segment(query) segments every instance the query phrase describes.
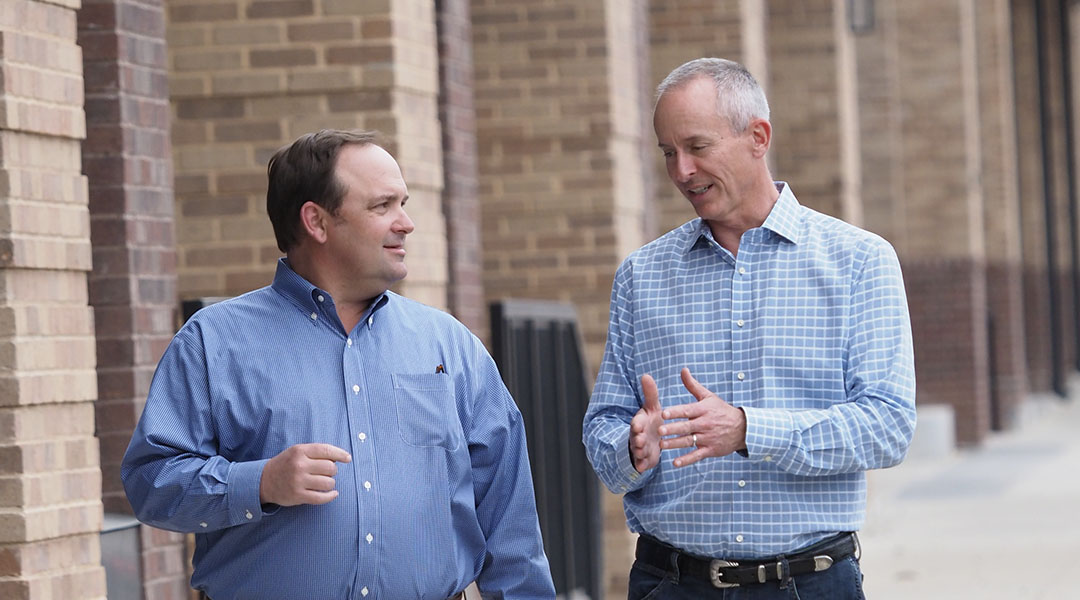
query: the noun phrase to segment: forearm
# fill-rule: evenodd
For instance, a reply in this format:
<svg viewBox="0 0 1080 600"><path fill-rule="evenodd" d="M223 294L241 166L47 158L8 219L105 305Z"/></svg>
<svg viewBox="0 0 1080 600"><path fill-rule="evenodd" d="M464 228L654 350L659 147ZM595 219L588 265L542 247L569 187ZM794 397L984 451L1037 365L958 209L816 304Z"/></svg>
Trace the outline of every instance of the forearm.
<svg viewBox="0 0 1080 600"><path fill-rule="evenodd" d="M814 476L855 472L892 466L899 463L905 455L914 430L915 411L913 403L875 398L863 398L824 409L797 411L778 409L746 407L747 423L747 453L750 460L771 462L784 471L797 475Z"/></svg>
<svg viewBox="0 0 1080 600"><path fill-rule="evenodd" d="M172 531L202 533L258 521L263 514L259 500L259 483L264 461L231 463L220 456L198 457L187 454L163 455L146 452L150 445L133 444L125 457L121 474L126 493L138 519L147 524Z"/></svg>
<svg viewBox="0 0 1080 600"><path fill-rule="evenodd" d="M477 581L480 592L499 591L506 600L518 598L550 598L555 596L548 561L545 555L537 515L534 491L525 441L523 423L518 418L509 423L503 435L490 438L499 442L475 448L473 466L477 489L477 518L484 533L490 557Z"/></svg>

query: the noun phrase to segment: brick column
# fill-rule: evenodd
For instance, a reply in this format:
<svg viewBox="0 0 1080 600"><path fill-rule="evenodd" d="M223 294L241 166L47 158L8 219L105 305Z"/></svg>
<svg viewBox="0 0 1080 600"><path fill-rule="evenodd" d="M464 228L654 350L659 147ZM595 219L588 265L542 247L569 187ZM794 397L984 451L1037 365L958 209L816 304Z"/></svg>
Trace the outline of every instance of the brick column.
<svg viewBox="0 0 1080 600"><path fill-rule="evenodd" d="M469 0L436 0L439 46L440 88L439 113L442 124L442 143L445 180L442 203L446 220L448 264L448 309L482 339L488 339L488 320L484 299L482 276L482 255L479 200L477 196L478 177L475 112L473 90L472 29Z"/></svg>
<svg viewBox="0 0 1080 600"><path fill-rule="evenodd" d="M1027 387L1024 345L1020 227L1018 188L1016 110L1013 89L1013 70L1010 9L1008 0L993 0L981 3L976 15L977 57L979 72L980 134L982 152L981 176L983 192L987 261L987 296L989 312L991 425L996 429L1007 429L1016 424L1016 413Z"/></svg>
<svg viewBox="0 0 1080 600"><path fill-rule="evenodd" d="M105 598L105 577L100 562L99 532L102 524L101 479L94 429L95 374L93 320L85 289L91 259L86 184L80 169L80 140L85 136L81 58L76 42L76 1L7 0L0 4L0 285L0 577L0 597L15 600L58 598Z"/></svg>
<svg viewBox="0 0 1080 600"><path fill-rule="evenodd" d="M79 16L79 38L85 66L86 111L88 134L82 153L89 189L94 266L89 282L90 300L94 307L97 342L98 398L96 405L97 432L101 448L103 503L107 512L131 514L120 480L120 463L144 403L156 364L175 331L176 292L171 154L170 150L164 18L160 0L84 0ZM144 527L142 531L142 572L147 599L179 599L187 596L187 552L182 535Z"/></svg>
<svg viewBox="0 0 1080 600"><path fill-rule="evenodd" d="M979 128L981 122L976 69L976 33L973 0L942 2L935 0L894 1L892 9L883 12L896 15L898 89L903 112L901 153L903 200L907 206L908 243L900 258L904 266L912 318L920 402L947 403L956 409L957 441L964 444L978 443L989 429L989 361L987 329L987 301L982 192L978 175L981 162Z"/></svg>
<svg viewBox="0 0 1080 600"><path fill-rule="evenodd" d="M485 291L490 299L509 297L550 299L573 302L581 322L591 379L599 365L606 334L611 283L616 266L631 251L642 244L648 181L642 146L656 147L651 130L642 132L649 104L644 98L642 76L649 57L643 45L647 3L610 0L563 0L541 3L525 0L507 0L496 3L472 0L480 188L482 209ZM611 597L625 596L627 570L633 554L618 496L605 494L604 583Z"/></svg>
<svg viewBox="0 0 1080 600"><path fill-rule="evenodd" d="M400 162L410 190L410 213L418 227L410 239L409 276L399 289L418 300L440 307L446 307L447 256L442 201L442 139L438 116L438 68L434 5L425 1L263 0L207 3L201 0L170 0L167 5L171 95L174 109L173 140L176 175L178 267L180 296L233 295L270 283L278 253L265 211L266 161L276 149L303 134L325 127L378 129L388 140L388 148Z"/></svg>

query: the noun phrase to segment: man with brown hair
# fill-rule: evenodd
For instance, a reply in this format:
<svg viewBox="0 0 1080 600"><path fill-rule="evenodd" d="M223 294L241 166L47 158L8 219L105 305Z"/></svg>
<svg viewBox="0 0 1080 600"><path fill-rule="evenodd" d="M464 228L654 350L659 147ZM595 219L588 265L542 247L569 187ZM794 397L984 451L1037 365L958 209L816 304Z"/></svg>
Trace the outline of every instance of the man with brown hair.
<svg viewBox="0 0 1080 600"><path fill-rule="evenodd" d="M390 292L389 287L407 275L405 240L415 227L404 208L409 194L395 159L367 132L323 131L302 137L270 158L267 208L283 257L271 285L200 310L178 332L159 363L142 416L122 464L122 479L139 520L161 528L197 534L192 586L217 599L404 599L456 597L474 579L486 598L554 598L554 590L539 530L521 416L483 344L452 316Z"/></svg>

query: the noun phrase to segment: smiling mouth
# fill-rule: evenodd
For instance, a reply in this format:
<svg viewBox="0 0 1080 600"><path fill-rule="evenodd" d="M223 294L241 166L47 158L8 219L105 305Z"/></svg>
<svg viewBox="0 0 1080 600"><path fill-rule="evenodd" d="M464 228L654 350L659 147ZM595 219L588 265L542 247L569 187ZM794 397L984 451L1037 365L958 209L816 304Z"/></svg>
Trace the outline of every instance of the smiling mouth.
<svg viewBox="0 0 1080 600"><path fill-rule="evenodd" d="M692 196L698 196L703 194L709 190L713 186L710 184L694 188L687 188L687 193Z"/></svg>

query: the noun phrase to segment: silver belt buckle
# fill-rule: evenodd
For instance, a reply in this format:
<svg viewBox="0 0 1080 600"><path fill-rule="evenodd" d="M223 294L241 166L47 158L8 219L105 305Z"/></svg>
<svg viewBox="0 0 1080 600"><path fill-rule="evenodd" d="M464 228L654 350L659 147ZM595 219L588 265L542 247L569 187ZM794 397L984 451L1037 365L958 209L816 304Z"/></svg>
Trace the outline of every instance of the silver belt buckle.
<svg viewBox="0 0 1080 600"><path fill-rule="evenodd" d="M717 588L724 588L739 587L738 583L722 582L720 569L730 567L737 567L740 563L716 559L710 562L709 574L712 585Z"/></svg>

